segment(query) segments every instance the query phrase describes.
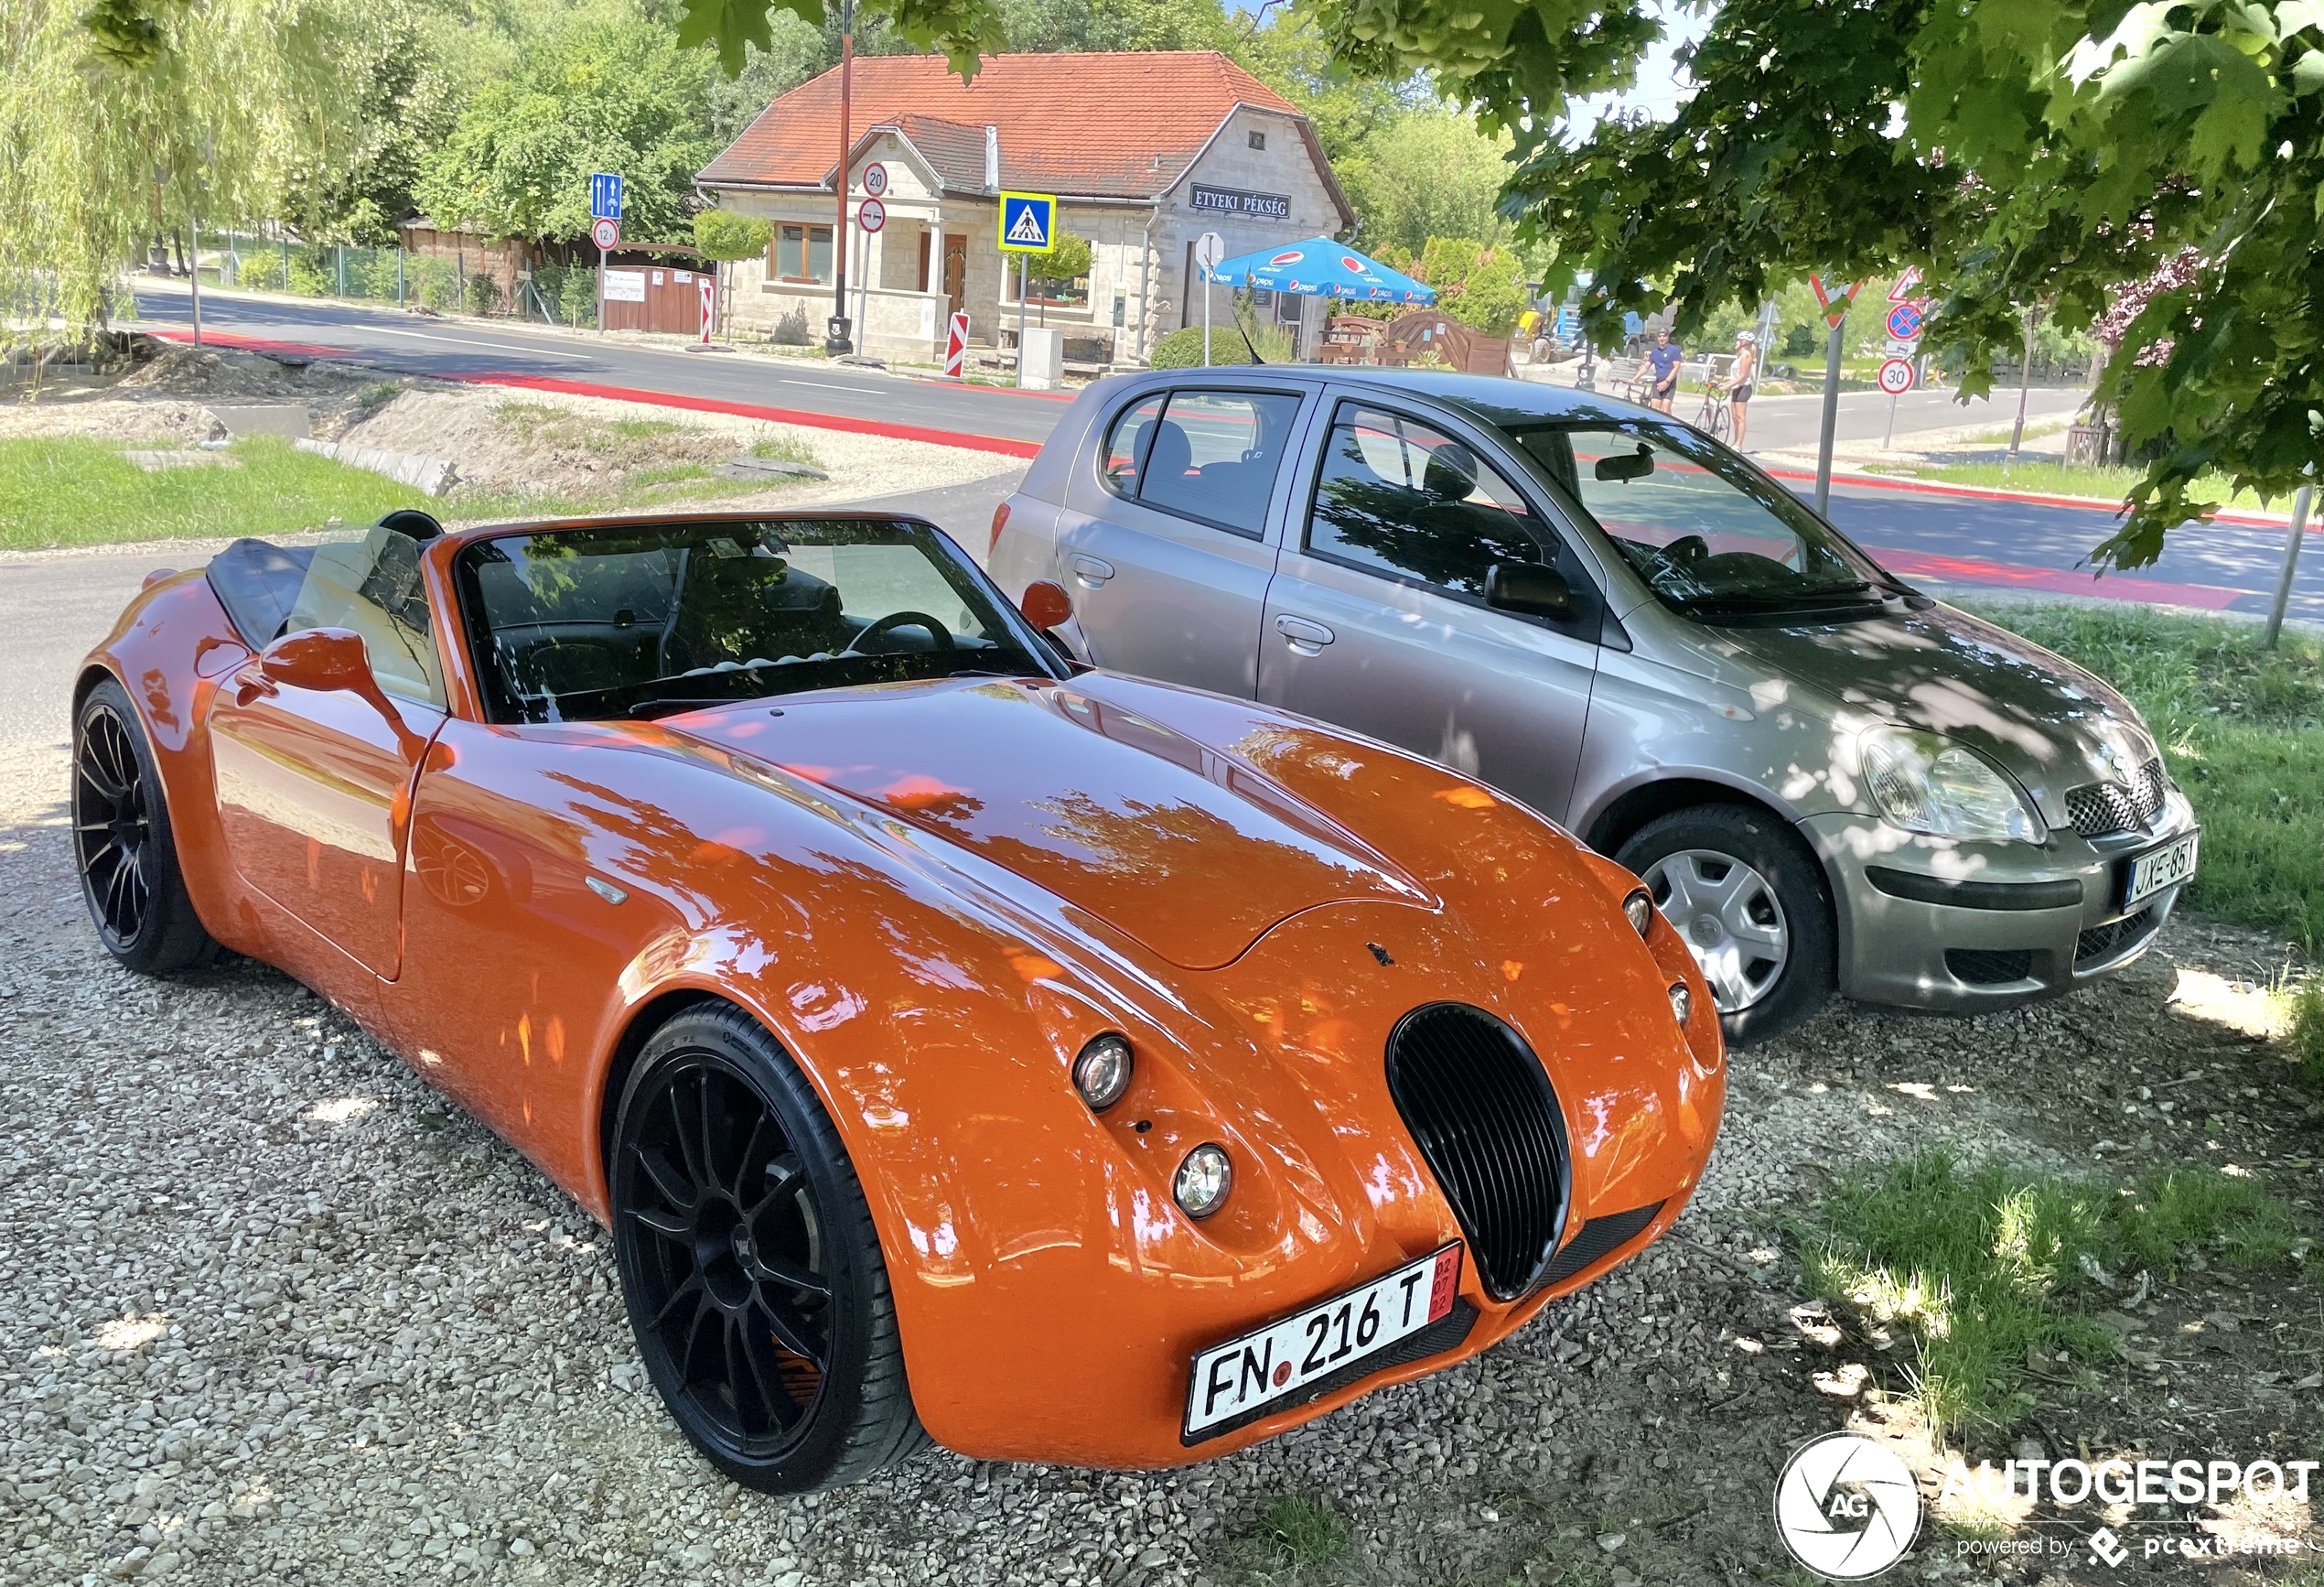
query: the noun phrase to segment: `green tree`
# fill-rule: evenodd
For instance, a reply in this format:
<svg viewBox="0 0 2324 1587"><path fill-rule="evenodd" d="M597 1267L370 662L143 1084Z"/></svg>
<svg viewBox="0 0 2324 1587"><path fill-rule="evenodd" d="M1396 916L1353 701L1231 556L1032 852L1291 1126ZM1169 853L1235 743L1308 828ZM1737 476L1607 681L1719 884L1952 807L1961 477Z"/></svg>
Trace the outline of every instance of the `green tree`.
<svg viewBox="0 0 2324 1587"><path fill-rule="evenodd" d="M2022 347L2022 311L2045 300L2069 334L2095 323L2118 288L2185 254L2195 264L2138 309L2097 387L2149 466L2099 560L2130 567L2158 556L2166 530L2199 513L2188 489L2208 474L2276 499L2290 493L2324 449L2324 5L2313 0L1862 0L1843 7L1779 0L1723 0L1687 63L1699 89L1667 120L1607 121L1577 143L1564 141L1567 96L1625 84L1659 26L1645 1L1447 4L1445 0L1306 0L1302 14L1334 58L1385 81L1431 70L1446 92L1515 135L1520 162L1505 198L1569 268L1589 265L1611 290L1591 301L1587 323L1602 345L1619 337L1619 315L1668 287L1685 333L1730 299L1748 305L1812 269L1845 279L1920 264L1942 291L1927 336L1931 351L1962 368L1965 394L1990 390L1993 357Z"/></svg>
<svg viewBox="0 0 2324 1587"><path fill-rule="evenodd" d="M1393 113L1367 132L1335 164L1343 189L1362 223L1357 243L1372 252L1388 245L1418 254L1432 237L1469 237L1497 243L1509 230L1496 211L1500 189L1511 170L1502 157L1511 140L1481 136L1469 115L1434 106Z"/></svg>
<svg viewBox="0 0 2324 1587"><path fill-rule="evenodd" d="M457 113L456 84L425 38L422 18L406 0L386 0L358 13L339 54L337 112L298 146L286 172L275 215L309 242L379 244L393 242L396 223L411 206L424 152L439 145L451 131Z"/></svg>
<svg viewBox="0 0 2324 1587"><path fill-rule="evenodd" d="M764 253L771 237L771 223L765 219L741 215L729 211L714 209L699 211L692 218L695 246L714 261L729 262L756 256Z"/></svg>
<svg viewBox="0 0 2324 1587"><path fill-rule="evenodd" d="M691 235L694 176L718 150L708 123L707 85L714 63L703 50L679 48L668 29L622 5L608 3L563 17L529 46L514 73L485 87L462 111L449 140L424 159L416 200L439 225L467 225L491 234L543 241L579 238L588 228L588 176L596 170L624 175L624 236L640 241L683 241Z"/></svg>
<svg viewBox="0 0 2324 1587"><path fill-rule="evenodd" d="M1522 264L1511 249L1485 245L1471 237L1429 237L1416 259L1397 249L1383 261L1437 290L1436 307L1461 322L1494 337L1510 334L1527 305L1526 280Z"/></svg>
<svg viewBox="0 0 2324 1587"><path fill-rule="evenodd" d="M1046 282L1069 284L1088 275L1092 267L1092 255L1091 244L1087 239L1058 227L1047 251L1025 254L1027 273L1031 279Z"/></svg>
<svg viewBox="0 0 2324 1587"><path fill-rule="evenodd" d="M59 316L76 331L104 320L122 266L158 234L182 237L192 217L240 219L266 212L307 138L336 117L335 63L354 23L349 0L102 0L93 8L64 0L0 0L0 282L18 325Z"/></svg>

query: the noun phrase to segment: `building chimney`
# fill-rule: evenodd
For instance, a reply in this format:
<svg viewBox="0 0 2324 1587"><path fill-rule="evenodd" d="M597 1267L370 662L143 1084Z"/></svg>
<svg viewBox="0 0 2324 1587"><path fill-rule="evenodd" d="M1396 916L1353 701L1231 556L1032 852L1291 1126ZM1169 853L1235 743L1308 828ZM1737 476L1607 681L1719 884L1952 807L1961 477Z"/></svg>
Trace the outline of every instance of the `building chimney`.
<svg viewBox="0 0 2324 1587"><path fill-rule="evenodd" d="M988 191L998 192L1001 184L999 135L996 125L988 124L985 127L984 185Z"/></svg>

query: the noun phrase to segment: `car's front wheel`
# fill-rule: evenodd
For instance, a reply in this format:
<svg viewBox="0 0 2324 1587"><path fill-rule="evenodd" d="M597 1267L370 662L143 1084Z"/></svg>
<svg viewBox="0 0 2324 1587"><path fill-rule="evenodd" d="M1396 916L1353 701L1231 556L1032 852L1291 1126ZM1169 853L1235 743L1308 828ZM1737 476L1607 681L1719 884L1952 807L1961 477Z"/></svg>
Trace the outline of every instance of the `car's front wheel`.
<svg viewBox="0 0 2324 1587"><path fill-rule="evenodd" d="M739 1009L704 1004L672 1020L651 1037L626 1085L616 1118L609 1171L615 1247L630 1321L649 1374L681 1429L703 1454L740 1484L772 1493L795 1493L849 1484L922 1448L880 1246L855 1170L812 1087L779 1044Z"/></svg>
<svg viewBox="0 0 2324 1587"><path fill-rule="evenodd" d="M1834 987L1836 947L1832 907L1821 867L1804 843L1773 815L1738 805L1716 804L1675 811L1650 822L1622 844L1614 858L1641 877L1661 910L1691 949L1713 993L1728 1042L1742 1045L1773 1038L1809 1018L1827 1000Z"/></svg>
<svg viewBox="0 0 2324 1587"><path fill-rule="evenodd" d="M84 899L102 945L124 968L162 977L200 968L213 960L219 948L199 920L179 869L163 785L141 720L120 682L109 677L98 682L82 699L74 722L71 804L75 856Z"/></svg>

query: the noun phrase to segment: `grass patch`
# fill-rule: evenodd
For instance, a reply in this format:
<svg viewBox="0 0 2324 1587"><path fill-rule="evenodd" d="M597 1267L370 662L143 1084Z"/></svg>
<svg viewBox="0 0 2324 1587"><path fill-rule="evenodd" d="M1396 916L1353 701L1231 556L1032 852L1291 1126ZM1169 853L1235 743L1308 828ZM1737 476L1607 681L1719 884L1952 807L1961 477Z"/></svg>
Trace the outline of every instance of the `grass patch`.
<svg viewBox="0 0 2324 1587"><path fill-rule="evenodd" d="M1243 1580L1270 1583L1314 1582L1324 1580L1350 1552L1350 1537L1345 1522L1321 1499L1287 1495L1270 1501L1260 1509L1249 1528L1233 1537L1226 1550L1227 1563Z"/></svg>
<svg viewBox="0 0 2324 1587"><path fill-rule="evenodd" d="M2324 976L2312 975L2276 992L2281 1000L2286 1024L2285 1039L2298 1062L2306 1080L2324 1086Z"/></svg>
<svg viewBox="0 0 2324 1587"><path fill-rule="evenodd" d="M420 492L382 477L295 449L281 437L253 437L234 441L221 465L146 472L122 459L118 446L88 437L0 439L0 549L16 550L189 537L285 534L344 524L368 524L393 508L427 505Z"/></svg>
<svg viewBox="0 0 2324 1587"><path fill-rule="evenodd" d="M748 449L748 455L755 459L792 462L817 468L822 466L814 453L804 445L790 437L770 435L754 442Z"/></svg>
<svg viewBox="0 0 2324 1587"><path fill-rule="evenodd" d="M2187 901L2208 915L2282 934L2310 955L2324 950L2324 642L2287 630L2275 651L2260 649L2258 627L2204 619L2170 617L2126 604L2084 607L1979 607L1972 600L1964 606L2090 669L2124 691L2158 739L2170 773L2186 791L2204 828L2200 869Z"/></svg>
<svg viewBox="0 0 2324 1587"><path fill-rule="evenodd" d="M1910 1332L1919 1348L1910 1387L1922 1413L1941 1438L1974 1427L2005 1428L2032 1408L2032 1397L2021 1387L2030 1351L2087 1364L2111 1358L2117 1341L2087 1314L2110 1303L2099 1274L2125 1281L2141 1269L2167 1280L2182 1267L2216 1262L2243 1268L2278 1265L2305 1251L2285 1208L2251 1181L2201 1170L2157 1171L2128 1185L2023 1174L1999 1164L1967 1171L1941 1149L1853 1176L1820 1204L1814 1223L1799 1229L1808 1291Z"/></svg>
<svg viewBox="0 0 2324 1587"><path fill-rule="evenodd" d="M2143 469L2125 467L2069 467L2060 462L2022 459L2013 467L1997 462L1877 466L1873 471L1919 479L1998 489L2087 497L2119 503L2146 472ZM2187 494L2191 502L2254 510L2264 504L2249 489L2231 493L2224 480L2208 477L2191 484ZM2007 431L1997 437L2006 443Z"/></svg>

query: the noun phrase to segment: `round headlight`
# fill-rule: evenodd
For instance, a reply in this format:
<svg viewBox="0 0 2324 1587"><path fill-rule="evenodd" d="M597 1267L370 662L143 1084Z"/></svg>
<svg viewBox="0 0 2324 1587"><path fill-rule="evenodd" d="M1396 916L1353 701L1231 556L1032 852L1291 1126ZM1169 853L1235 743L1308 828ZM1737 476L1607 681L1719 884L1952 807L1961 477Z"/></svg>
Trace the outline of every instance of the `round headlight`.
<svg viewBox="0 0 2324 1587"><path fill-rule="evenodd" d="M1192 1218L1202 1219L1215 1213L1224 1204L1232 1185L1232 1171L1226 1150L1214 1143L1206 1143L1194 1148L1183 1161L1175 1177L1174 1194L1178 1205Z"/></svg>
<svg viewBox="0 0 2324 1587"><path fill-rule="evenodd" d="M1134 1066L1132 1050L1124 1036L1109 1031L1088 1042L1077 1056L1072 1066L1072 1080L1077 1090L1092 1111L1102 1112L1119 1101L1130 1085Z"/></svg>
<svg viewBox="0 0 2324 1587"><path fill-rule="evenodd" d="M1669 997L1672 1009L1677 1022L1684 1028L1688 1022L1691 1009L1691 997L1689 989L1684 983L1673 983L1669 989Z"/></svg>
<svg viewBox="0 0 2324 1587"><path fill-rule="evenodd" d="M1651 932L1654 910L1652 900L1649 891L1642 887L1632 891L1624 899L1622 907L1626 916L1642 939Z"/></svg>

